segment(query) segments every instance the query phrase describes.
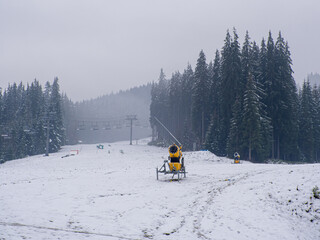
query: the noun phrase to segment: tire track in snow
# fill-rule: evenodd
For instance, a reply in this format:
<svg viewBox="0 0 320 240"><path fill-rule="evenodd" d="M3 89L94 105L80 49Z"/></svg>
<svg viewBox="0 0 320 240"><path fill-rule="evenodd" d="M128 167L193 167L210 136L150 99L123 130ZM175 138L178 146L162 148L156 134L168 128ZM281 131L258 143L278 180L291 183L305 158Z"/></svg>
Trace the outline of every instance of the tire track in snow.
<svg viewBox="0 0 320 240"><path fill-rule="evenodd" d="M208 191L208 187L202 191L208 192L207 196L203 201L203 199L202 195L196 199L199 199L201 204L200 205L200 209L193 211L192 210L189 212L198 212L195 214L196 218L193 222L193 232L197 233L198 238L211 239L211 237L206 236L201 230L201 223L208 209L212 204L214 199L221 194L225 189L251 177L257 176L257 175L266 173L267 172L272 171L271 169L267 169L253 174L250 172L243 173L232 176L231 179L237 179L234 181L230 182L226 182L226 184L213 189ZM193 204L190 208L192 209L198 205L199 205L199 201L197 201L193 203ZM212 182L208 181L206 185L212 186Z"/></svg>
<svg viewBox="0 0 320 240"><path fill-rule="evenodd" d="M207 239L211 239L211 237L206 236L204 232L201 229L201 223L213 202L216 197L222 194L225 189L251 177L271 171L271 169L267 169L255 173L249 172L239 173L230 177L235 180L231 182L227 181L217 181L216 179L210 178L198 185L190 192L196 195L193 201L187 205L187 207L182 206L183 209L188 209L188 211L181 211L184 213L179 216L180 220L180 224L171 230L172 231L162 232L162 235L173 236L177 235L183 227L189 227L192 233L196 234L197 238ZM166 217L170 217L170 215L177 215L180 211L170 211L165 214ZM157 229L166 224L167 223L161 223L157 228ZM210 213L215 217L217 216L213 213ZM155 236L154 232L151 236ZM203 186L200 189L199 186Z"/></svg>
<svg viewBox="0 0 320 240"><path fill-rule="evenodd" d="M38 226L25 224L17 223L0 222L0 225L4 226L17 227L23 227L37 229L53 231L62 232L73 233L78 234L91 235L115 238L117 239L134 240L139 240L136 238L132 238L120 236L104 233L96 233L87 231L77 230L65 229L50 227Z"/></svg>

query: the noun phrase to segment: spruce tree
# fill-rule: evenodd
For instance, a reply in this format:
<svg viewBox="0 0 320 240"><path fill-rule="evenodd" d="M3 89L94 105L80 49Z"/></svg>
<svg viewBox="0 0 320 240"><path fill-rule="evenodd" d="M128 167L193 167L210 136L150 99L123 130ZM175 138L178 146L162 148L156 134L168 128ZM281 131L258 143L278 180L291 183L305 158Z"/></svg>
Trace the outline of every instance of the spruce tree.
<svg viewBox="0 0 320 240"><path fill-rule="evenodd" d="M193 130L199 140L201 147L204 142L205 133L208 127L210 117L209 108L209 81L208 70L206 60L206 58L204 53L201 49L195 70L194 77L195 81L193 86L192 103L192 122Z"/></svg>
<svg viewBox="0 0 320 240"><path fill-rule="evenodd" d="M1 133L0 140L0 163L4 162L4 158L3 153L4 150L3 145L3 123L4 125L3 118L3 110L2 112L3 106L2 92L2 88L0 88L0 135Z"/></svg>
<svg viewBox="0 0 320 240"><path fill-rule="evenodd" d="M240 96L243 96L246 89L247 81L249 77L249 74L252 74L253 70L252 48L252 44L250 41L250 39L248 31L247 31L245 36L245 40L243 44L241 55L241 71L242 69L241 80L239 86L239 92Z"/></svg>
<svg viewBox="0 0 320 240"><path fill-rule="evenodd" d="M195 136L192 130L192 107L191 109L192 103L192 92L194 81L194 73L190 64L189 63L187 67L184 71L182 75L182 84L181 88L182 94L182 98L181 100L182 102L180 106L183 118L183 136L181 140L185 149L192 150Z"/></svg>
<svg viewBox="0 0 320 240"><path fill-rule="evenodd" d="M168 139L168 134L159 124L155 119L155 117L159 119L162 123L166 125L169 123L168 118L168 108L169 110L168 101L169 98L168 93L168 82L164 73L163 69L161 69L158 81L158 83L154 83L152 89L151 96L152 102L150 108L150 115L151 113L150 122L154 132L158 134L157 138L159 142L167 141L165 140Z"/></svg>
<svg viewBox="0 0 320 240"><path fill-rule="evenodd" d="M262 89L262 85L260 81L260 77L261 73L260 68L260 51L259 47L255 41L253 41L251 50L250 54L251 62L251 69L253 77L253 78L256 82L258 87Z"/></svg>
<svg viewBox="0 0 320 240"><path fill-rule="evenodd" d="M50 152L55 152L59 150L64 143L65 133L64 131L62 109L62 101L60 93L60 88L58 82L58 78L55 78L51 88L51 92L49 106L49 114L48 116L50 119L51 124L50 129Z"/></svg>
<svg viewBox="0 0 320 240"><path fill-rule="evenodd" d="M177 137L175 138L181 139L183 130L182 126L184 126L182 122L183 118L181 114L182 96L181 88L182 82L181 77L181 73L177 72L172 75L171 81L170 79L169 84L169 106L168 113L169 113L168 117L170 121L167 127L172 130L173 135Z"/></svg>
<svg viewBox="0 0 320 240"><path fill-rule="evenodd" d="M264 39L262 39L259 54L258 63L257 86L258 87L261 99L261 108L262 126L261 124L262 132L262 146L264 146L262 149L262 156L261 154L262 159L266 159L273 156L272 152L273 132L272 122L270 114L269 102L270 98L269 99L268 93L270 93L270 84L268 78L268 66L270 65L268 61L268 52L266 44Z"/></svg>
<svg viewBox="0 0 320 240"><path fill-rule="evenodd" d="M45 121L45 117L47 112L46 108L47 102L41 87L40 83L36 80L31 84L30 91L30 100L32 117L31 126L33 132L32 137L32 144L33 154L40 154L45 152L46 140L45 129L44 129L46 125ZM47 91L49 91L48 86L49 83L47 83Z"/></svg>
<svg viewBox="0 0 320 240"><path fill-rule="evenodd" d="M278 113L277 111L278 107L278 103L277 99L279 96L278 92L279 86L276 81L276 77L275 54L275 50L274 43L271 32L269 32L266 49L265 64L264 68L265 72L262 72L263 78L262 77L263 82L262 82L265 90L266 96L265 94L264 102L267 107L266 111L271 120L272 125L273 129L272 136L272 149L271 156L273 160L275 157L275 145L278 141L279 135L279 128ZM262 52L263 50L263 46L261 46Z"/></svg>
<svg viewBox="0 0 320 240"><path fill-rule="evenodd" d="M314 107L313 121L314 125L314 144L315 158L315 162L320 162L320 86L318 87L315 85L314 85L312 93L313 97Z"/></svg>
<svg viewBox="0 0 320 240"><path fill-rule="evenodd" d="M151 128L152 130L152 141L155 141L156 135L155 137L156 127L156 120L154 119L157 109L156 111L157 103L157 87L157 83L153 82L152 84L151 91L151 95L150 112L150 120L149 118Z"/></svg>
<svg viewBox="0 0 320 240"><path fill-rule="evenodd" d="M250 72L247 80L246 89L244 94L244 98L243 113L242 118L244 130L243 132L244 136L243 136L245 140L244 145L248 150L248 160L252 162L252 152L256 152L256 155L260 153L261 143L261 126L260 103L260 97L258 93L257 87L252 75L251 76Z"/></svg>
<svg viewBox="0 0 320 240"><path fill-rule="evenodd" d="M225 152L226 152L227 139L229 134L230 126L230 121L232 117L232 107L239 94L240 96L239 90L241 78L241 60L240 47L238 41L238 36L235 29L233 30L234 36L232 40L228 30L226 37L224 46L222 50L221 59L221 126L220 130L221 136L221 143Z"/></svg>
<svg viewBox="0 0 320 240"><path fill-rule="evenodd" d="M209 127L206 136L206 148L212 152L218 155L223 155L225 152L225 145L221 144L226 141L221 139L222 136L221 131L222 126L221 121L221 60L219 51L217 49L212 67L212 72L210 78L210 101L211 109L210 107L211 118Z"/></svg>
<svg viewBox="0 0 320 240"><path fill-rule="evenodd" d="M301 154L301 159L304 161L310 162L314 161L314 146L315 142L314 133L314 124L313 120L314 112L314 105L311 87L309 82L304 82L301 94L300 112L299 131L299 143Z"/></svg>
<svg viewBox="0 0 320 240"><path fill-rule="evenodd" d="M241 141L242 136L240 135L243 131L242 130L242 111L241 102L242 100L240 96L238 95L232 107L232 117L230 120L230 128L228 137L227 142L227 156L232 157L235 152L240 152Z"/></svg>
<svg viewBox="0 0 320 240"><path fill-rule="evenodd" d="M292 62L288 45L284 40L280 31L279 33L275 47L275 59L276 71L275 87L278 88L273 90L276 94L274 100L277 105L275 122L277 125L278 130L277 135L277 157L286 160L292 160L297 157L298 153L297 132L298 127L297 116L297 107L298 103L296 85L292 75L293 73L291 66Z"/></svg>
<svg viewBox="0 0 320 240"><path fill-rule="evenodd" d="M210 95L209 100L210 98L210 103L211 109L210 107L210 112L212 115L211 117L219 118L220 116L220 103L221 105L220 99L221 77L220 55L220 54L218 50L216 50L214 61L211 68L211 73L209 78L210 90Z"/></svg>

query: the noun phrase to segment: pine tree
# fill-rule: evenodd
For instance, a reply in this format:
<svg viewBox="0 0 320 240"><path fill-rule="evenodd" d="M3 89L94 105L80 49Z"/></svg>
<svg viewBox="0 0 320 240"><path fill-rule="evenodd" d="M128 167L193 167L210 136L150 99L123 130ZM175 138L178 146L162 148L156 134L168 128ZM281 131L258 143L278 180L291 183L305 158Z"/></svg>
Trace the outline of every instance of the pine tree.
<svg viewBox="0 0 320 240"><path fill-rule="evenodd" d="M314 159L314 146L315 142L314 133L314 124L313 120L314 112L314 105L310 83L308 82L304 82L303 87L301 94L300 112L299 131L299 144L302 155L302 160L305 161L312 162Z"/></svg>
<svg viewBox="0 0 320 240"><path fill-rule="evenodd" d="M17 137L17 123L18 119L16 114L18 111L19 104L18 101L18 91L17 84L15 83L13 84L8 86L4 93L3 99L3 123L4 127L3 131L4 131L3 135L5 136L3 140L4 140L4 150L3 152L5 161L15 159L16 153L16 145L15 145Z"/></svg>
<svg viewBox="0 0 320 240"><path fill-rule="evenodd" d="M315 158L315 162L320 162L320 85L318 88L316 85L313 87L312 96L313 94L314 110L313 119L314 127L314 144Z"/></svg>
<svg viewBox="0 0 320 240"><path fill-rule="evenodd" d="M169 84L169 107L168 111L169 113L168 118L170 118L169 126L168 124L167 127L172 130L173 135L177 137L175 138L181 139L183 130L182 126L184 126L182 122L183 118L181 114L182 96L181 88L182 82L181 75L178 71L172 75L171 81L170 79Z"/></svg>
<svg viewBox="0 0 320 240"><path fill-rule="evenodd" d="M261 128L260 101L260 97L257 90L256 83L253 79L253 76L249 73L245 92L244 97L244 102L242 119L243 123L244 131L243 130L245 142L245 146L248 150L248 160L251 161L252 159L252 152L254 151L256 154L260 152L261 144Z"/></svg>
<svg viewBox="0 0 320 240"><path fill-rule="evenodd" d="M210 90L210 103L211 109L210 107L210 112L212 115L212 117L219 118L220 116L220 103L221 105L220 99L221 77L220 55L220 54L218 50L216 52L214 61L211 68L209 68L211 73L209 78Z"/></svg>
<svg viewBox="0 0 320 240"><path fill-rule="evenodd" d="M195 138L194 134L192 131L192 107L191 109L192 103L192 92L194 81L194 73L190 64L189 63L186 69L185 69L183 74L182 75L182 84L181 88L182 92L182 97L181 101L182 101L180 106L183 120L183 136L181 140L183 144L184 148L184 149L191 150L193 149L194 138Z"/></svg>
<svg viewBox="0 0 320 240"><path fill-rule="evenodd" d="M154 81L152 84L151 91L151 95L150 112L150 120L149 118L151 128L152 130L152 142L154 142L156 137L155 135L156 129L156 120L154 119L157 109L156 111L157 103L157 85Z"/></svg>
<svg viewBox="0 0 320 240"><path fill-rule="evenodd" d="M261 90L263 86L262 85L260 79L261 74L260 67L260 51L259 47L255 41L253 41L253 42L250 54L251 62L251 69L254 81L255 80L257 84L258 89L259 87Z"/></svg>
<svg viewBox="0 0 320 240"><path fill-rule="evenodd" d="M27 154L26 150L29 143L29 139L27 133L29 129L28 130L28 125L26 117L26 91L24 86L21 82L18 86L17 92L18 110L16 113L16 119L17 119L15 128L16 132L16 138L14 139L15 151L15 158L22 158L26 156Z"/></svg>
<svg viewBox="0 0 320 240"><path fill-rule="evenodd" d="M221 61L221 117L221 126L220 130L221 136L221 143L223 147L224 151L226 151L227 139L229 135L230 125L230 121L232 117L232 107L239 94L240 96L239 90L241 78L241 60L240 47L238 41L238 36L234 28L234 36L233 41L228 31L227 33L224 46L222 50Z"/></svg>
<svg viewBox="0 0 320 240"><path fill-rule="evenodd" d="M4 126L3 117L3 103L2 92L2 88L0 88L0 135L1 133L0 140L0 163L4 162L4 158L3 153L4 149L3 148L3 124Z"/></svg>
<svg viewBox="0 0 320 240"><path fill-rule="evenodd" d="M298 154L297 131L298 127L296 106L298 105L298 101L297 94L296 85L292 75L293 73L291 66L292 62L288 45L281 36L281 31L279 33L275 48L276 77L276 83L277 89L272 90L277 94L275 99L277 104L276 116L275 123L277 123L278 132L277 147L277 154L278 158L287 159L294 159Z"/></svg>
<svg viewBox="0 0 320 240"><path fill-rule="evenodd" d="M39 82L35 79L30 86L27 86L26 95L26 101L25 120L26 118L25 128L27 144L26 152L28 155L32 155L39 154L44 152L44 141L41 141L42 137L39 136L43 131L38 129L38 125L40 124L42 129L44 126L42 125L43 119L44 104L42 88Z"/></svg>
<svg viewBox="0 0 320 240"><path fill-rule="evenodd" d="M169 97L168 94L168 82L165 75L163 71L163 69L161 69L160 74L158 81L158 83L154 83L152 89L151 95L150 116L150 121L153 131L157 133L157 141L160 142L166 141L166 139L169 139L168 134L158 123L155 119L155 117L159 119L162 123L166 125L169 123L168 118L169 114L168 113L168 107L169 109L168 102Z"/></svg>
<svg viewBox="0 0 320 240"><path fill-rule="evenodd" d="M232 107L232 117L230 121L230 130L227 143L227 148L228 156L233 156L234 152L239 152L243 157L246 156L246 152L242 152L242 147L245 146L244 141L244 126L245 122L243 122L242 115L244 108L244 96L246 89L249 75L252 75L253 69L253 65L252 44L247 30L241 53L241 74L239 80L237 92L238 92L236 101Z"/></svg>
<svg viewBox="0 0 320 240"><path fill-rule="evenodd" d="M272 152L271 156L273 160L275 157L275 143L277 142L279 135L279 124L277 114L278 102L276 98L280 95L276 92L280 88L276 81L275 51L274 42L270 31L269 33L265 55L265 66L262 66L265 72L262 72L262 83L264 87L266 95L265 94L264 102L267 107L266 110L268 115L271 119L272 127L273 125L272 140ZM264 47L262 45L260 50L264 51Z"/></svg>
<svg viewBox="0 0 320 240"><path fill-rule="evenodd" d="M261 99L261 114L262 120L261 125L263 139L262 137L262 147L263 145L261 158L264 159L274 156L272 153L273 131L272 122L270 114L269 102L269 98L268 93L270 93L270 84L268 81L268 64L268 52L266 44L264 39L262 39L259 54L258 60L257 81L257 87L258 87Z"/></svg>
<svg viewBox="0 0 320 240"><path fill-rule="evenodd" d="M60 93L60 88L58 82L58 78L55 78L51 88L51 93L49 103L49 115L46 117L49 117L52 124L50 127L50 148L49 152L55 152L59 150L64 143L65 135L63 123L62 106L61 107L62 101Z"/></svg>
<svg viewBox="0 0 320 240"><path fill-rule="evenodd" d="M222 155L223 153L220 149L219 136L220 136L218 119L213 117L212 116L208 130L206 134L206 140L205 145L208 150L216 154L217 155Z"/></svg>
<svg viewBox="0 0 320 240"><path fill-rule="evenodd" d="M247 31L245 36L245 40L242 48L241 57L241 70L242 68L241 80L239 86L239 90L240 96L243 96L246 89L247 81L249 78L249 74L252 74L253 70L252 48L252 44L250 41L250 39L248 31Z"/></svg>
<svg viewBox="0 0 320 240"><path fill-rule="evenodd" d="M230 129L227 141L227 154L230 158L231 157L233 156L234 152L239 152L240 147L242 144L241 145L241 140L242 140L240 135L242 132L242 110L241 103L242 99L238 95L232 107L232 117L230 120Z"/></svg>
<svg viewBox="0 0 320 240"><path fill-rule="evenodd" d="M209 102L209 82L208 69L204 52L201 49L195 70L194 76L195 82L193 86L192 103L192 122L193 130L199 140L200 145L202 146L204 142L205 134L209 124L210 115Z"/></svg>
<svg viewBox="0 0 320 240"><path fill-rule="evenodd" d="M210 102L211 110L210 108L211 117L210 124L208 130L206 134L206 148L212 152L218 155L223 155L225 152L225 147L222 143L223 143L221 131L222 124L221 123L221 63L220 54L217 49L215 56L214 63L213 62L210 78L211 82L210 91Z"/></svg>

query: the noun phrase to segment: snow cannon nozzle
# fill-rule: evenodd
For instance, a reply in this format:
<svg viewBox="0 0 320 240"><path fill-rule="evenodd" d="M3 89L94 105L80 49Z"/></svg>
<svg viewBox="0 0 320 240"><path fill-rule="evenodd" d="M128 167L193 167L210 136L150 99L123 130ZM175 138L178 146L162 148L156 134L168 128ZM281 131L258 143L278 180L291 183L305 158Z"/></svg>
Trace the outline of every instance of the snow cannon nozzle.
<svg viewBox="0 0 320 240"><path fill-rule="evenodd" d="M179 148L179 146L175 144L171 144L173 145L170 145L168 149L169 153L170 156L168 157L173 158L178 158L180 161L181 156L182 158L181 145Z"/></svg>

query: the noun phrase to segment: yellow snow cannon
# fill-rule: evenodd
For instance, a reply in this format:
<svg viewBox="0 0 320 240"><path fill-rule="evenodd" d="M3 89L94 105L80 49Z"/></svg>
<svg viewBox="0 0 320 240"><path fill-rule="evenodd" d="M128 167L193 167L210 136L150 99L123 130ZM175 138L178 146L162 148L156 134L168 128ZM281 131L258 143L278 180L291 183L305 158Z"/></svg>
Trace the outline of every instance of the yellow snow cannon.
<svg viewBox="0 0 320 240"><path fill-rule="evenodd" d="M168 150L169 152L169 161L170 159L169 165L170 171L174 171L172 170L179 171L181 169L182 163L181 164L180 160L182 157L182 151L181 153L182 146L178 147L176 144L172 144L174 145L169 146Z"/></svg>
<svg viewBox="0 0 320 240"><path fill-rule="evenodd" d="M176 174L177 176L179 181L181 174L183 174L185 179L186 175L186 170L184 164L184 160L183 155L181 150L183 146L179 146L175 144L172 144L168 149L169 153L168 160L165 160L161 168L160 169L156 168L157 180L159 179L159 173L170 174L172 174L172 180Z"/></svg>
<svg viewBox="0 0 320 240"><path fill-rule="evenodd" d="M154 118L171 136L180 146L176 145L175 143L169 146L168 150L169 152L169 156L167 161L166 159L160 169L156 168L156 171L157 181L159 173L169 174L173 174L172 178L172 180L176 174L178 177L178 181L180 178L180 174L183 174L185 178L186 176L186 170L184 164L184 160L181 149L182 149L182 145L175 137L166 127L158 118L154 117Z"/></svg>
<svg viewBox="0 0 320 240"><path fill-rule="evenodd" d="M235 152L234 155L234 164L240 164L240 156L238 152Z"/></svg>

